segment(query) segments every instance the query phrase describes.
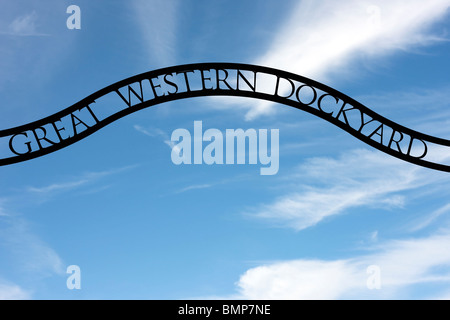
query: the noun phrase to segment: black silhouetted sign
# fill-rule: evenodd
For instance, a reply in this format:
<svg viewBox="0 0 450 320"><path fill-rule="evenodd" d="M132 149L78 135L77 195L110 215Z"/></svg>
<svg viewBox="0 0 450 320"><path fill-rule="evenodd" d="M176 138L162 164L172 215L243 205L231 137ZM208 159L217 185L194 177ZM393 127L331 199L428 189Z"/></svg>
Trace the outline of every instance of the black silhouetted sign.
<svg viewBox="0 0 450 320"><path fill-rule="evenodd" d="M45 155L68 146L86 137L112 122L141 109L173 100L204 96L233 96L255 98L287 105L310 113L330 122L371 146L393 156L414 164L438 170L450 172L450 166L436 162L443 148L450 147L450 141L421 133L392 122L344 94L319 82L288 72L260 66L232 63L202 63L170 67L148 72L125 79L100 90L58 113L34 122L13 128L0 131L0 140L7 139L9 154L0 159L0 165L6 165L28 160Z"/></svg>

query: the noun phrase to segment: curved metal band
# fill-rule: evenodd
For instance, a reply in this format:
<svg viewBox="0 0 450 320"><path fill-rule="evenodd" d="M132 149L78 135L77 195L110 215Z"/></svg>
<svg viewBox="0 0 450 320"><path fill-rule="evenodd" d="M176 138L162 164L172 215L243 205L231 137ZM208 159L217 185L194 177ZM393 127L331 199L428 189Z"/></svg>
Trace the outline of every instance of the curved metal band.
<svg viewBox="0 0 450 320"><path fill-rule="evenodd" d="M10 149L17 155L0 159L0 166L21 162L45 155L66 147L86 137L107 125L127 115L142 109L165 102L188 98L206 96L231 96L255 98L287 105L313 114L339 127L371 146L390 155L417 165L437 170L450 172L450 165L436 163L410 154L411 150L403 151L397 143L397 149L392 148L399 140L393 140L396 132L402 137L409 136L412 144L413 140L420 141L427 147L428 143L446 147L450 147L450 140L435 137L412 130L383 117L350 97L334 89L316 81L289 72L261 66L233 63L201 63L176 66L150 71L119 81L96 92L67 108L45 118L20 126L0 131L0 138L10 137ZM46 147L42 147L25 153L18 153L14 152L11 144L14 137L30 131L35 132L39 128L59 121L64 117L69 116L111 93L119 95L123 101L127 102L126 97L119 92L128 89L129 106L100 120L89 110L96 121L95 125L87 126L87 129L72 136L65 138ZM325 92L320 97L330 96L337 101L343 101L343 106L348 105L360 113L364 124L364 116L368 116L376 122L390 128L393 132L389 146L372 139L376 132L369 136L348 123L345 113L346 109L341 108L341 118L320 108L320 99L317 94L318 90ZM177 76L183 75L189 89L188 73L198 72L203 83L203 88L199 90L186 90L180 92L178 85L176 92L168 92L164 95L155 95L150 99L146 99L136 91L130 90L130 86L137 83L142 86L142 81L149 80L153 87L152 79L157 79L163 76ZM239 87L239 72L237 75L238 83L235 89L227 84L227 80L219 79L215 88L205 88L205 80L214 81L204 73L216 71L218 79L220 73L228 75L230 70L241 72L251 72L254 76L254 84L256 88L256 74L263 74L274 76L278 81L274 93L260 92L256 89L251 87L251 82L247 81L250 88L242 91ZM306 104L277 93L280 79L298 83L313 90L316 104L319 100L319 108L313 107L311 103ZM131 94L136 98L140 99L138 104L131 105ZM241 76L241 84L246 80ZM342 111L344 116L343 122Z"/></svg>

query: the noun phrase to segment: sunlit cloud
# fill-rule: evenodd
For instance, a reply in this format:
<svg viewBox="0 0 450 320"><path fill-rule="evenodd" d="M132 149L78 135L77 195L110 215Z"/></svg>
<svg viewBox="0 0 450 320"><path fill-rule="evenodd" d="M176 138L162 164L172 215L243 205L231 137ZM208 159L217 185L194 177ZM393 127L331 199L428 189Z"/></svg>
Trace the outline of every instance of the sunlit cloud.
<svg viewBox="0 0 450 320"><path fill-rule="evenodd" d="M325 0L321 1L303 0L294 7L291 14L276 32L272 44L264 54L255 58L254 63L277 68L306 76L321 81L327 81L334 75L339 73L340 77L351 77L348 71L343 70L363 56L376 57L384 56L397 51L403 51L422 46L426 46L443 40L441 34L431 31L431 26L445 16L450 5L450 0L434 0L425 2L418 0L409 1L397 0L361 1L354 0L340 1ZM249 109L245 117L250 120L261 115L274 113L271 102L254 102L248 101L244 107Z"/></svg>

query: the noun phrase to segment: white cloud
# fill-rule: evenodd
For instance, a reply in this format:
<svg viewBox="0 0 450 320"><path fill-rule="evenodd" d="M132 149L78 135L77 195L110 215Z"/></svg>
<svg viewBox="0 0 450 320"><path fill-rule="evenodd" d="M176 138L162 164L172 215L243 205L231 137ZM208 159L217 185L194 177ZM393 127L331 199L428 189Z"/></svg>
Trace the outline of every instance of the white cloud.
<svg viewBox="0 0 450 320"><path fill-rule="evenodd" d="M271 263L250 269L243 274L237 283L239 293L232 296L237 299L380 299L394 299L411 298L411 290L415 285L435 283L441 284L450 283L450 235L448 231L425 238L393 241L386 242L370 248L374 253L347 259L330 261L320 260L297 260ZM379 266L381 285L380 290L369 290L366 283L371 275L366 272L369 266ZM415 297L422 299L433 298L433 296L445 296L445 293L434 292Z"/></svg>
<svg viewBox="0 0 450 320"><path fill-rule="evenodd" d="M174 63L175 59L176 29L177 13L178 1L172 1L156 0L152 1L140 0L134 0L133 5L139 27L142 33L143 40L149 55L149 61L159 66L167 66Z"/></svg>
<svg viewBox="0 0 450 320"><path fill-rule="evenodd" d="M31 296L29 292L23 289L19 286L14 284L10 284L0 283L0 300L27 300L31 299Z"/></svg>
<svg viewBox="0 0 450 320"><path fill-rule="evenodd" d="M380 206L391 207L403 207L406 201L404 196L399 193L418 188L445 180L446 176L408 164L377 151L353 150L337 159L325 158L313 158L308 160L286 178L292 186L298 181L302 182L294 187L295 191L280 197L270 204L261 205L249 212L250 216L266 220L276 225L285 226L300 230L313 226L329 217L347 213L349 209Z"/></svg>
<svg viewBox="0 0 450 320"><path fill-rule="evenodd" d="M382 56L400 50L407 50L414 47L428 45L442 39L434 35L429 31L431 25L444 17L450 4L450 0L436 0L428 1L414 0L410 1L396 0L363 1L357 0L338 1L326 0L320 1L304 0L294 7L290 16L278 30L271 45L265 54L255 59L254 63L281 69L323 81L340 71L340 77L347 76L342 67L347 67L361 55ZM249 101L244 107L249 108L246 118L250 120L260 115L273 113L272 104L268 102L255 102Z"/></svg>

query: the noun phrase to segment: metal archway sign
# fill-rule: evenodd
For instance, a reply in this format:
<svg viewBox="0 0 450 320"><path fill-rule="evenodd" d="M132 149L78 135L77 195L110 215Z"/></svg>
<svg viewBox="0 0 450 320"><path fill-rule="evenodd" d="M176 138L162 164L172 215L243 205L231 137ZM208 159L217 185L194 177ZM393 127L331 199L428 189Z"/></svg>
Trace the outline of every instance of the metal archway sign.
<svg viewBox="0 0 450 320"><path fill-rule="evenodd" d="M194 97L207 96L231 96L256 98L286 105L311 113L339 127L369 145L392 156L417 165L437 170L450 172L450 164L436 162L444 147L444 153L450 145L450 141L412 130L383 117L350 97L326 85L293 73L261 66L233 63L200 63L175 66L147 72L117 82L96 92L67 108L43 119L16 127L0 131L0 142L7 143L7 154L0 159L0 165L8 165L39 157L66 147L88 136L107 125L127 115L142 109L165 102Z"/></svg>

